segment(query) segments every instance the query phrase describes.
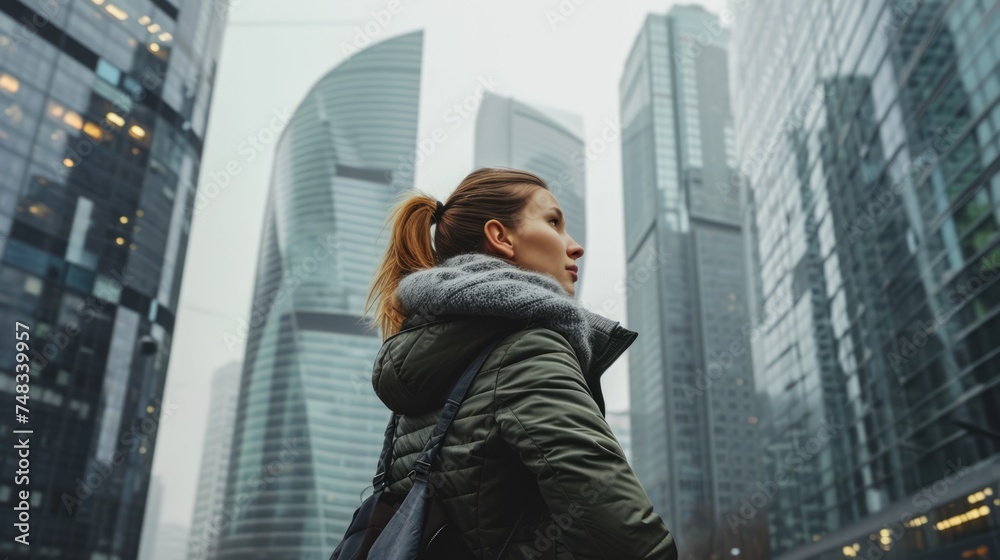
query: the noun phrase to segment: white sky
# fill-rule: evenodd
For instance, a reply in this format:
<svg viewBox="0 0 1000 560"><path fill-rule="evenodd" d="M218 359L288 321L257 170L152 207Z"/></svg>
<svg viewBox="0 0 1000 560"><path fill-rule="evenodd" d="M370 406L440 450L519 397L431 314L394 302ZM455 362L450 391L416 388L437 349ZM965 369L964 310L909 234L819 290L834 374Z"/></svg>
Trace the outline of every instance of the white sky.
<svg viewBox="0 0 1000 560"><path fill-rule="evenodd" d="M190 525L214 370L232 360L243 360L244 344L230 348L223 337L249 318L259 240L275 139L256 155L239 146L252 135L267 140L274 111L293 111L315 82L344 59L342 44L353 41L360 27L375 20L371 12L386 9L390 0L331 3L327 0L229 0L232 7L224 40L203 157L199 190L215 177L226 175L227 163L236 162L241 169L196 218L191 230L164 400L176 408L160 425L152 473L161 477L165 489L160 521ZM547 0L509 0L502 2L459 0L400 0L398 11L374 37L375 42L423 28L424 43L418 139L428 138L437 126L447 131L447 137L417 170L415 186L443 200L472 168L475 116L452 131L453 121L444 121L445 110L472 94L481 77L493 76L499 94L583 115L587 141L596 138L618 116L618 83L626 57L647 13L665 13L674 1ZM625 271L620 158L620 144L616 141L587 163L587 239L580 299L586 307L627 325L623 296L615 288ZM627 352L602 378L608 411L628 408ZM726 0L704 0L699 3L718 15ZM559 13L561 5L567 16L553 28L545 12ZM603 313L609 298L618 312Z"/></svg>

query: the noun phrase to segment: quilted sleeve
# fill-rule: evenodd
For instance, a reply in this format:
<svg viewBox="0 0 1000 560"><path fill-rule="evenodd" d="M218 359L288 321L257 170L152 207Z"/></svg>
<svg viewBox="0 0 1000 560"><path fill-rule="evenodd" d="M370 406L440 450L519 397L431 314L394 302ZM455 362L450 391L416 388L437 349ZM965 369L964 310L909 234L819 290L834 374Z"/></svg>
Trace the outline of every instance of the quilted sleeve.
<svg viewBox="0 0 1000 560"><path fill-rule="evenodd" d="M576 559L674 560L678 556L673 538L625 458L621 448L587 388L579 363L567 340L554 331L540 328L529 330L509 347L498 372L496 417L503 439L516 450L523 464L535 474L540 491L553 515L552 528L547 531L570 549ZM530 558L529 549L521 554Z"/></svg>

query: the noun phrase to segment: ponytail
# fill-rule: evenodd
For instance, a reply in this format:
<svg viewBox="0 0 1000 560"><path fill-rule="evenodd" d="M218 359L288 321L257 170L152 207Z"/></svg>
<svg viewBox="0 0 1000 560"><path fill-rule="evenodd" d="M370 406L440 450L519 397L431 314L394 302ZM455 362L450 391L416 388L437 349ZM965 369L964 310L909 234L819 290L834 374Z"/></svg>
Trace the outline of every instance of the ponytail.
<svg viewBox="0 0 1000 560"><path fill-rule="evenodd" d="M444 204L440 213L437 199L415 189L406 192L412 193L392 208L386 222L391 224L391 236L384 256L374 275L364 310L366 316L373 302L377 301L374 323L380 330L384 340L399 330L405 318L396 294L400 281L409 273L432 267L455 255L484 250L484 225L491 219L496 219L506 227L516 229L522 211L537 188L548 188L547 184L534 173L510 168L480 168L467 175ZM439 221L435 229L432 246L431 226L437 213Z"/></svg>

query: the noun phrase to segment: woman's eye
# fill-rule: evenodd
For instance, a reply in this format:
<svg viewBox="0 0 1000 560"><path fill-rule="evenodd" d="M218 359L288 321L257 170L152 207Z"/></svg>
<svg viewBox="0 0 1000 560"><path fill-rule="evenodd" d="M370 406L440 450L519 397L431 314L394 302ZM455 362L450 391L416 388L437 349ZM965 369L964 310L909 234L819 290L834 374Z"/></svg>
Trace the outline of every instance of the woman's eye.
<svg viewBox="0 0 1000 560"><path fill-rule="evenodd" d="M549 220L549 223L556 222L556 225L558 225L559 220L558 218L554 218Z"/></svg>

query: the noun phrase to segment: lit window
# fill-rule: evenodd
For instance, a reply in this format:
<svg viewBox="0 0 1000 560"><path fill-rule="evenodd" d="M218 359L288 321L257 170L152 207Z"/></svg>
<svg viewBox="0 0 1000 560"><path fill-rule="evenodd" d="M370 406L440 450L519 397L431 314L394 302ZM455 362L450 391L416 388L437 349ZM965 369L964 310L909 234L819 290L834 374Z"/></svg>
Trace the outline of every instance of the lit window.
<svg viewBox="0 0 1000 560"><path fill-rule="evenodd" d="M105 10L111 15L120 21L124 20L128 17L126 12L125 12L120 8L112 4L105 5Z"/></svg>
<svg viewBox="0 0 1000 560"><path fill-rule="evenodd" d="M117 85L120 79L121 71L116 67L105 59L101 58L98 61L95 73L110 84Z"/></svg>
<svg viewBox="0 0 1000 560"><path fill-rule="evenodd" d="M99 126L95 123L89 121L84 124L83 129L84 132L96 140L100 141L103 137L103 133Z"/></svg>
<svg viewBox="0 0 1000 560"><path fill-rule="evenodd" d="M68 125L77 130L81 129L83 125L83 120L81 116L77 113L72 111L67 111L63 117L64 122Z"/></svg>
<svg viewBox="0 0 1000 560"><path fill-rule="evenodd" d="M19 89L19 80L13 76L4 72L3 74L0 74L0 87L12 93L16 93Z"/></svg>

